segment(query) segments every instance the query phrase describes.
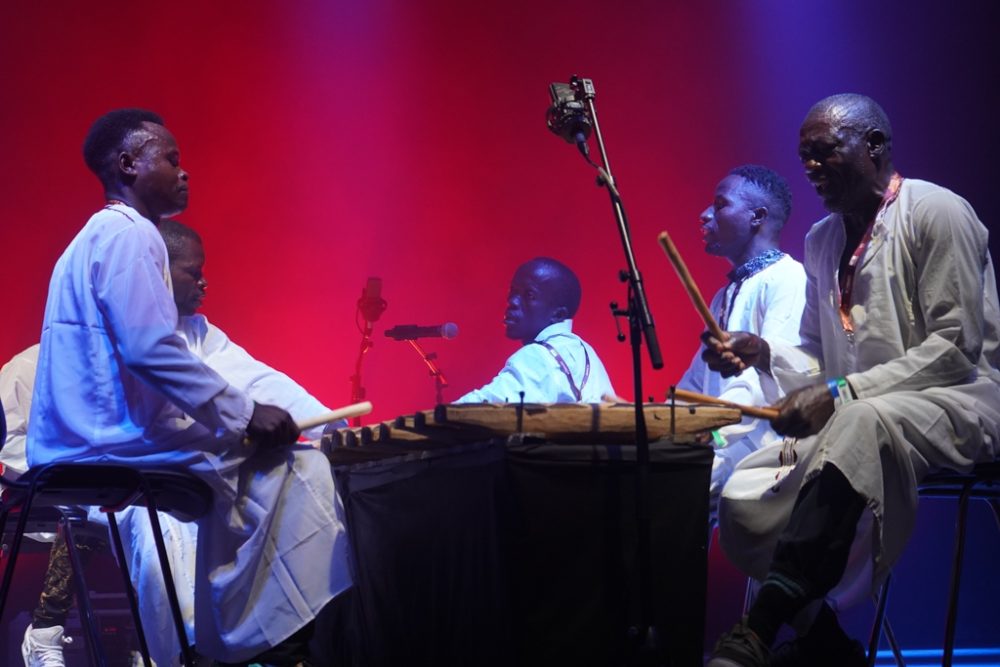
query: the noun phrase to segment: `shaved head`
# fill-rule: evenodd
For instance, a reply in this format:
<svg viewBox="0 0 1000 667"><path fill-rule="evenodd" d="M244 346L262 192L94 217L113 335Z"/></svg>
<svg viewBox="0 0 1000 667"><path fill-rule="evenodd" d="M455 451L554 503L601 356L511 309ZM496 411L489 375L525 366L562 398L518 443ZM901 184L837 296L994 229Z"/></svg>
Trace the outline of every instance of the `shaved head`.
<svg viewBox="0 0 1000 667"><path fill-rule="evenodd" d="M807 112L807 118L826 116L840 127L852 129L862 134L866 134L873 130L878 130L884 135L887 152L891 152L891 144L892 130L888 116L879 104L871 98L864 95L853 93L843 93L829 96L818 102Z"/></svg>
<svg viewBox="0 0 1000 667"><path fill-rule="evenodd" d="M577 313L581 299L581 287L576 275L564 264L552 258L537 257L519 266L514 274L508 295L504 321L507 337L527 343L531 342L542 330L551 325L571 318Z"/></svg>
<svg viewBox="0 0 1000 667"><path fill-rule="evenodd" d="M531 260L522 265L518 270L532 273L538 276L544 276L546 286L552 296L554 305L565 307L569 318L575 315L579 307L582 295L582 291L578 278L570 268L557 260L546 257L539 257Z"/></svg>

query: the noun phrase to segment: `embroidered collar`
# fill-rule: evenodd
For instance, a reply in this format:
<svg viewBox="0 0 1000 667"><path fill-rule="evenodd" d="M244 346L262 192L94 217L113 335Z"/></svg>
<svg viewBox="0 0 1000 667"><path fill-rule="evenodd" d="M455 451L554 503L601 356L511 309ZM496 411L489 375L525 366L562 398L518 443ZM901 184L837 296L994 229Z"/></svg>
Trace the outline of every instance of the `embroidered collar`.
<svg viewBox="0 0 1000 667"><path fill-rule="evenodd" d="M785 257L785 253L777 249L771 248L752 258L743 264L732 269L727 275L730 282L737 283L742 283L743 281Z"/></svg>

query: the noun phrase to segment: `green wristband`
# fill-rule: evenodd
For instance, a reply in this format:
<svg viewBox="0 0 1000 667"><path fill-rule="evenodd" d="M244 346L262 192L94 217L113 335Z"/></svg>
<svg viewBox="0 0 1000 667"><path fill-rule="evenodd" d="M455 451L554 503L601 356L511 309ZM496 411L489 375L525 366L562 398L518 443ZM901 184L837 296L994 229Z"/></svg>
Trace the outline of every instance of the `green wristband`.
<svg viewBox="0 0 1000 667"><path fill-rule="evenodd" d="M842 404L845 404L853 400L854 400L853 391L844 377L840 377L836 379L840 400Z"/></svg>

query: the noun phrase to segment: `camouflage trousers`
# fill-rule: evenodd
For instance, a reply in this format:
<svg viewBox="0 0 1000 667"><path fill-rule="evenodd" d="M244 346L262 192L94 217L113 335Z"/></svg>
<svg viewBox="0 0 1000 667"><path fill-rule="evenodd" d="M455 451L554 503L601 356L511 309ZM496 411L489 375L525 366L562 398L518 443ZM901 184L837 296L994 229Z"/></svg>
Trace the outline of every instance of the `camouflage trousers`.
<svg viewBox="0 0 1000 667"><path fill-rule="evenodd" d="M65 624L65 620L73 604L74 586L72 575L72 567L64 534L61 529L57 534L50 552L48 565L38 606L33 613L32 625L36 628L50 627ZM86 566L92 554L101 544L101 540L91 537L77 536L75 542L82 564Z"/></svg>

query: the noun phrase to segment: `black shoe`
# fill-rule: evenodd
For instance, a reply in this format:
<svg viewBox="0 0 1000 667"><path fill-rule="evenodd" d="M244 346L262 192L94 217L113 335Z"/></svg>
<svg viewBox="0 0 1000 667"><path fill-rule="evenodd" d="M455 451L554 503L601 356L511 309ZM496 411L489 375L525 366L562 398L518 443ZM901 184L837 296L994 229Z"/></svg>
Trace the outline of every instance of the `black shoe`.
<svg viewBox="0 0 1000 667"><path fill-rule="evenodd" d="M730 631L722 635L716 643L706 667L767 667L770 663L770 650L757 635L748 627L746 615Z"/></svg>
<svg viewBox="0 0 1000 667"><path fill-rule="evenodd" d="M834 640L827 638L817 639L811 633L780 645L773 653L770 664L771 667L867 667L868 663L865 649L859 641L845 637Z"/></svg>

